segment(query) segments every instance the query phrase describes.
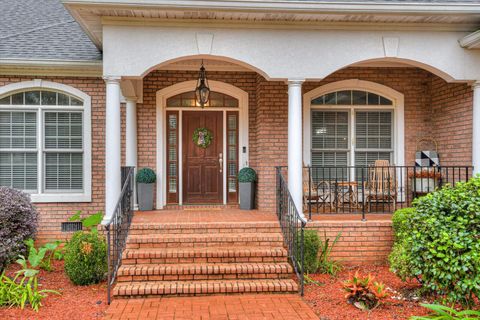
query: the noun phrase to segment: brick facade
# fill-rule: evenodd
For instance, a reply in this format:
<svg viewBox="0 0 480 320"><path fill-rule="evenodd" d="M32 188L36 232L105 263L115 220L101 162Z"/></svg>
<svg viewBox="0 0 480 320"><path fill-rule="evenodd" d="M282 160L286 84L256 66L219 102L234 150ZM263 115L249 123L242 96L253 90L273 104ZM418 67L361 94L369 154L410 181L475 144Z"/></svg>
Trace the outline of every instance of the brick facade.
<svg viewBox="0 0 480 320"><path fill-rule="evenodd" d="M405 156L407 165L413 165L417 139L427 136L434 136L438 142L442 164L471 164L472 106L472 90L467 84L449 84L428 72L417 68L345 68L318 82L308 81L303 86L303 93L331 82L349 79L358 79L376 82L390 87L404 94L405 98ZM288 104L287 85L283 82L268 81L255 72L208 72L209 79L226 82L249 93L249 144L250 154L249 165L256 169L259 175L257 198L258 209L273 210L275 206L275 166L287 164L287 146ZM36 204L41 212L41 228L40 239L65 238L65 234L60 233L60 223L77 210L83 210L86 214L104 209L104 172L105 84L101 78L41 77L46 80L68 84L92 96L92 203L64 203ZM137 106L138 130L138 166L156 168L156 91L183 81L194 80L198 77L197 71L153 71L144 78L144 102ZM0 76L0 86L15 82L32 80L31 77ZM124 132L125 120L122 119L122 152L124 155ZM126 115L122 109L122 118Z"/></svg>

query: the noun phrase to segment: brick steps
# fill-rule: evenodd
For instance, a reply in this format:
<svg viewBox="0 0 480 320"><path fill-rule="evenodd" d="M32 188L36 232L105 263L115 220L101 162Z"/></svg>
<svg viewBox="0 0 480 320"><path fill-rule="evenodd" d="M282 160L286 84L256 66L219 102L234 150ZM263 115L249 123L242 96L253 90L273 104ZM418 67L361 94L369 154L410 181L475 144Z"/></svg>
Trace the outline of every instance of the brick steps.
<svg viewBox="0 0 480 320"><path fill-rule="evenodd" d="M156 249L127 249L123 252L122 259L122 265L143 264L161 264L184 263L222 263L271 262L287 262L287 251L283 248L279 247L275 248L261 247L234 247L230 248L222 247L205 247L203 248L178 248Z"/></svg>
<svg viewBox="0 0 480 320"><path fill-rule="evenodd" d="M292 267L287 262L282 263L226 263L182 264L144 265L126 265L120 267L118 271L118 282L133 281L154 281L199 280L242 279L273 279L288 278L293 271Z"/></svg>
<svg viewBox="0 0 480 320"><path fill-rule="evenodd" d="M279 233L239 233L235 234L227 233L225 234L170 234L132 235L128 237L126 247L127 249L146 248L158 248L181 247L223 247L254 246L281 247L283 243L283 236Z"/></svg>
<svg viewBox="0 0 480 320"><path fill-rule="evenodd" d="M278 222L271 221L273 222L245 222L241 223L237 222L227 223L224 222L220 223L195 223L181 224L141 223L132 223L129 234L133 235L148 234L206 234L229 233L278 233L281 231Z"/></svg>
<svg viewBox="0 0 480 320"><path fill-rule="evenodd" d="M296 282L291 279L270 279L266 280L220 280L198 281L153 281L131 282L118 282L113 291L114 296L119 298L140 297L146 297L162 295L163 296L183 296L215 294L270 293L294 293L298 291L298 286Z"/></svg>

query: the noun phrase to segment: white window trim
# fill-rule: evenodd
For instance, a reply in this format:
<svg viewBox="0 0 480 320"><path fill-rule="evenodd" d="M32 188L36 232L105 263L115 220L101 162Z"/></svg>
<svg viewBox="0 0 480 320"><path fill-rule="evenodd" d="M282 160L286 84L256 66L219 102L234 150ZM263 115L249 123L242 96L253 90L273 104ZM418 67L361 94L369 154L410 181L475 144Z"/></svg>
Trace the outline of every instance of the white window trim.
<svg viewBox="0 0 480 320"><path fill-rule="evenodd" d="M197 80L192 80L179 83L157 91L156 96L157 163L157 170L164 179L157 179L156 209L162 209L166 204L167 194L166 167L166 136L164 133L166 129L166 115L167 109L166 105L167 99L176 95L194 90L197 84ZM238 156L239 170L248 165L249 157L249 132L248 93L245 91L232 85L223 82L212 80L208 80L209 84L210 90L228 95L239 100L239 108L219 108L221 107L204 108L205 111L216 111L223 112L223 154L226 155L226 111L239 111L239 127ZM183 205L183 164L179 156L177 190L179 197L179 205ZM227 204L227 161L223 161L223 203ZM179 112L179 134L178 138L179 144L178 154L182 155L182 132L181 128L182 120L182 112ZM176 108L168 108L168 110L193 111L203 111L198 107L180 107ZM243 147L247 148L243 153Z"/></svg>
<svg viewBox="0 0 480 320"><path fill-rule="evenodd" d="M303 99L303 120L304 138L303 157L305 165L311 165L311 144L312 140L311 133L311 111L319 109L338 110L350 110L350 112L355 112L355 110L365 110L380 109L385 110L389 109L393 111L394 120L393 121L394 130L393 145L394 150L393 163L398 166L404 166L405 162L405 155L404 112L404 95L401 93L389 87L373 82L356 79L349 79L330 83L312 90L304 94ZM345 106L337 105L332 108L332 106L312 106L311 102L312 100L325 94L344 90L361 90L371 92L385 97L393 101L393 106L388 106L382 105L377 107L369 105L361 106ZM355 150L354 146L354 142L351 138L349 150ZM350 152L350 161L353 156L353 152ZM348 130L353 130L353 126L352 128Z"/></svg>
<svg viewBox="0 0 480 320"><path fill-rule="evenodd" d="M73 87L64 84L37 79L34 80L15 83L10 84L0 87L0 96L11 94L21 91L40 89L44 89L63 92L70 95L80 98L84 103L83 107L71 106L68 110L76 111L83 110L83 160L84 166L83 171L84 191L81 193L45 193L31 194L32 203L49 203L58 202L62 203L81 202L91 202L92 198L91 155L91 97L85 93ZM59 110L66 111L66 109L55 106L24 106L20 110L37 110L38 114L37 119L41 119L40 115L46 110ZM43 162L43 154L39 154L39 186L43 186L43 178L44 173ZM43 123L38 122L37 131L38 139L42 139ZM12 105L0 105L0 110L13 110ZM37 141L37 146L41 142Z"/></svg>

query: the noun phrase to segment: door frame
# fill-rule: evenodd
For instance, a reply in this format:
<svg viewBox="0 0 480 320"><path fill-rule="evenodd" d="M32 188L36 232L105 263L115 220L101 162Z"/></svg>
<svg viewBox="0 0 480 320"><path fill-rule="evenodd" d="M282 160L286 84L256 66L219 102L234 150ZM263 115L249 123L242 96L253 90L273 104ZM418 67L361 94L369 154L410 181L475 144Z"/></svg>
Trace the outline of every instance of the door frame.
<svg viewBox="0 0 480 320"><path fill-rule="evenodd" d="M249 125L248 102L248 93L241 89L232 85L222 82L213 80L209 80L210 90L228 95L235 98L239 101L239 108L214 108L186 107L168 108L169 111L178 111L178 138L179 143L178 152L179 157L182 153L183 142L182 131L182 123L183 125L182 111L219 111L223 112L223 154L226 155L227 143L226 131L227 111L239 111L239 127L238 170L244 167L248 166L249 156ZM167 199L167 183L166 178L167 174L166 137L166 114L167 110L166 103L168 98L183 93L193 91L197 84L197 80L192 80L179 83L157 91L156 96L156 166L157 168L156 209L161 209L166 205ZM179 161L178 166L178 204L183 206L183 161ZM223 204L227 204L228 197L227 190L227 161L223 161Z"/></svg>

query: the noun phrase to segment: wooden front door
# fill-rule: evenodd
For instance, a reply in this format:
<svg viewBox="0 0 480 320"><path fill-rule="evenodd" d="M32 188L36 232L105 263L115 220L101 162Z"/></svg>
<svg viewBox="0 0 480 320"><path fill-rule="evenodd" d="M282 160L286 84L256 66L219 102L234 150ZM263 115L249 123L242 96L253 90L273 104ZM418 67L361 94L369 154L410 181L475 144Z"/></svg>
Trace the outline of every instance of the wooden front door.
<svg viewBox="0 0 480 320"><path fill-rule="evenodd" d="M183 114L182 136L183 134L183 200L185 204L214 203L223 203L223 175L222 171L223 149L223 113L216 111L185 111ZM206 148L198 147L193 140L194 131L198 128L205 128L209 130L213 137L211 144Z"/></svg>

